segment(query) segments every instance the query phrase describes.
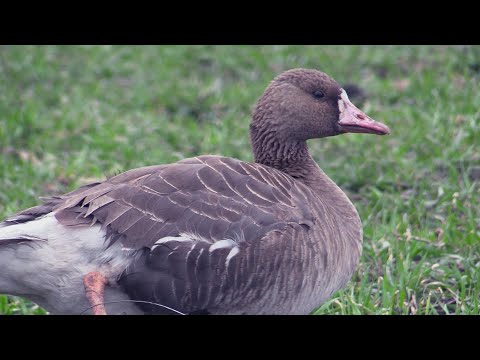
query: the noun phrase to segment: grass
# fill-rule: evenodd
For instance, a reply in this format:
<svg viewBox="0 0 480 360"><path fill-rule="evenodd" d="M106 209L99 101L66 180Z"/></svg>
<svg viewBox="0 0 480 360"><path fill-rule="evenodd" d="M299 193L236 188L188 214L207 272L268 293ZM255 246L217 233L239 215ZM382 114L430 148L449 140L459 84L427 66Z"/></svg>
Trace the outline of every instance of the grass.
<svg viewBox="0 0 480 360"><path fill-rule="evenodd" d="M386 137L351 134L309 142L314 157L327 174L344 189L356 205L364 224L364 246L360 265L351 282L313 313L318 314L479 314L480 275L480 47L468 46L144 46L2 46L0 52L0 218L38 203L38 197L66 192L95 179L134 167L173 162L186 157L211 153L252 160L248 137L248 125L251 108L270 80L281 71L296 67L311 67L323 70L343 84L354 83L366 92L363 98L353 97L352 101L371 116L389 125L393 135ZM42 308L20 298L0 296L0 314L43 314Z"/></svg>

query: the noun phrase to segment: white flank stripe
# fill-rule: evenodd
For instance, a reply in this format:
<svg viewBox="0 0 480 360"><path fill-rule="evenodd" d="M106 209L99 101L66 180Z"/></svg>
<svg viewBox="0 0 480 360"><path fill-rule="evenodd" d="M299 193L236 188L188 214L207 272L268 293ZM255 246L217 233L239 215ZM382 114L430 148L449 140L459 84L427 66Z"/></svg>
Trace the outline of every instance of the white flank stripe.
<svg viewBox="0 0 480 360"><path fill-rule="evenodd" d="M195 240L187 236L179 236L177 237L169 236L167 237L161 238L155 242L154 246L152 246L151 250L153 250L158 246L165 243L172 241L187 242L191 242Z"/></svg>
<svg viewBox="0 0 480 360"><path fill-rule="evenodd" d="M226 264L225 262L226 267L228 267L230 260L240 252L240 250L238 246L233 248L232 248L228 255L226 259Z"/></svg>
<svg viewBox="0 0 480 360"><path fill-rule="evenodd" d="M224 239L226 240L221 240L217 242L210 246L209 251L210 252L212 252L218 249L226 248L230 248L237 247L237 243L234 241L230 239Z"/></svg>

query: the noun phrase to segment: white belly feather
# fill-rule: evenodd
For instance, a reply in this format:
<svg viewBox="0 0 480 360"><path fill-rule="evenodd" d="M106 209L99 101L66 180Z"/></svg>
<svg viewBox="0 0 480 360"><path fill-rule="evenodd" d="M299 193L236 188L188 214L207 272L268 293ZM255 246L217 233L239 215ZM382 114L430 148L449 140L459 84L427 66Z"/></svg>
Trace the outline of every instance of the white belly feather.
<svg viewBox="0 0 480 360"><path fill-rule="evenodd" d="M83 283L83 276L92 271L100 271L110 280L105 292L105 302L130 299L116 285L116 279L134 258L134 253L127 249L122 249L119 243L113 245L107 248L107 243L105 239L105 232L100 225L76 227L67 227L60 224L52 213L36 220L16 225L0 227L0 294L5 293L26 297L44 307L53 314L79 314L90 307L86 299ZM123 302L106 304L107 313L112 314L124 313L137 314L142 313L132 302ZM39 239L32 241L27 240L21 244L13 244L1 245L2 239L16 239L14 238Z"/></svg>

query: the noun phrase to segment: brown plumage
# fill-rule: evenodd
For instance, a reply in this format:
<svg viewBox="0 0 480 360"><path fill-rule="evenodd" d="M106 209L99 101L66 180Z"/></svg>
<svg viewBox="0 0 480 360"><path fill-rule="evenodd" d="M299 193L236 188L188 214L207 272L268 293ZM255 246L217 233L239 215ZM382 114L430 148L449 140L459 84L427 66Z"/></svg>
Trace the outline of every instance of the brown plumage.
<svg viewBox="0 0 480 360"><path fill-rule="evenodd" d="M104 231L108 247L119 246L130 255L131 261L109 281L109 286L120 288L133 300L155 302L184 313L269 314L307 314L347 282L355 269L361 253L362 227L356 210L342 191L321 171L308 152L306 140L340 134L348 131L359 132L388 133L388 128L372 120L353 106L337 83L325 74L315 70L297 69L282 73L272 82L259 100L253 113L250 134L256 163L250 163L231 158L207 155L183 160L173 164L153 166L131 170L102 182L91 184L64 195L45 200L44 204L24 211L3 222L4 227L27 223L52 212L60 225L73 229L98 226ZM146 313L170 313L169 309L141 303L137 306ZM10 235L3 240L12 244L14 238ZM26 242L26 237L18 236L18 242ZM0 227L0 245L3 241Z"/></svg>

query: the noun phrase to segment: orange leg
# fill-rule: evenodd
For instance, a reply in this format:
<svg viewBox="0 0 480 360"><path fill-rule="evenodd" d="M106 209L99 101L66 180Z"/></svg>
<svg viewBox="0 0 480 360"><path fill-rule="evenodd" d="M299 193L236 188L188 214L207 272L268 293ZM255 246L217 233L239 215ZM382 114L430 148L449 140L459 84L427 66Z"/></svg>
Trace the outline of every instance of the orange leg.
<svg viewBox="0 0 480 360"><path fill-rule="evenodd" d="M93 315L107 315L106 310L104 304L104 292L105 286L108 282L105 276L98 272L91 272L84 276L83 281L85 288L86 296L92 308Z"/></svg>

